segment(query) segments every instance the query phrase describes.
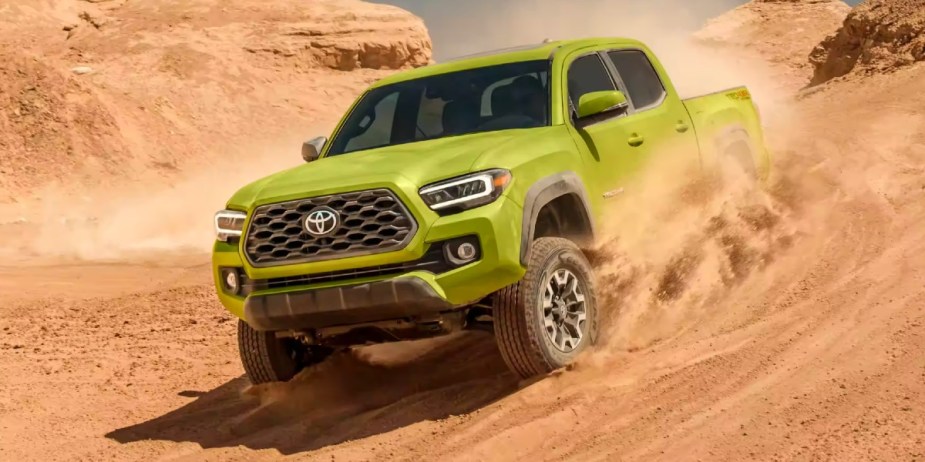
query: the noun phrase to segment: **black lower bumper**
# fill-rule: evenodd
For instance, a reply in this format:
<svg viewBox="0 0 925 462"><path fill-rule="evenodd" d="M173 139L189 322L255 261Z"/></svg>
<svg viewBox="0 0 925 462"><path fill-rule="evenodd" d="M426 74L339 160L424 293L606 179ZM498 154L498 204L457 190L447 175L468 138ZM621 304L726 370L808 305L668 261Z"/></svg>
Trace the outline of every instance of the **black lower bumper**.
<svg viewBox="0 0 925 462"><path fill-rule="evenodd" d="M398 319L437 313L453 309L454 306L438 295L429 284L418 278L409 277L364 284L249 297L245 302L244 313L246 322L255 329L262 331L274 331L319 328Z"/></svg>

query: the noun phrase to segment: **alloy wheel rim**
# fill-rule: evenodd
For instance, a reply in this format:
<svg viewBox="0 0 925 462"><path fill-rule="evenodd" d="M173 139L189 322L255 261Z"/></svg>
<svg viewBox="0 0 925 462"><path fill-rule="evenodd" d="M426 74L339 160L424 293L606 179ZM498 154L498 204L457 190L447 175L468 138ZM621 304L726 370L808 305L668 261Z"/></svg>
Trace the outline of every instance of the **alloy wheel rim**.
<svg viewBox="0 0 925 462"><path fill-rule="evenodd" d="M553 272L548 278L545 285L541 305L543 320L543 328L551 343L559 350L565 353L571 353L582 343L587 325L587 317L585 297L577 275L564 267Z"/></svg>

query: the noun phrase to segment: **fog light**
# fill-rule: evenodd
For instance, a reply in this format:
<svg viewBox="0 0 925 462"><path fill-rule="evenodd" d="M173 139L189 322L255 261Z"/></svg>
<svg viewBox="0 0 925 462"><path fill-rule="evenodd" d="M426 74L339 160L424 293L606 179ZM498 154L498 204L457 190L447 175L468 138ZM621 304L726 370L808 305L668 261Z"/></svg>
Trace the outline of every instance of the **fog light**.
<svg viewBox="0 0 925 462"><path fill-rule="evenodd" d="M480 256L480 251L477 236L468 236L461 238L454 239L445 243L444 247L444 251L446 259L450 264L456 267L462 266L476 261Z"/></svg>
<svg viewBox="0 0 925 462"><path fill-rule="evenodd" d="M231 268L226 268L222 270L222 276L226 291L232 294L237 294L240 289L240 283L237 271Z"/></svg>
<svg viewBox="0 0 925 462"><path fill-rule="evenodd" d="M468 242L464 242L457 247L456 253L459 259L466 261L470 261L474 259L477 255L477 251L474 245Z"/></svg>

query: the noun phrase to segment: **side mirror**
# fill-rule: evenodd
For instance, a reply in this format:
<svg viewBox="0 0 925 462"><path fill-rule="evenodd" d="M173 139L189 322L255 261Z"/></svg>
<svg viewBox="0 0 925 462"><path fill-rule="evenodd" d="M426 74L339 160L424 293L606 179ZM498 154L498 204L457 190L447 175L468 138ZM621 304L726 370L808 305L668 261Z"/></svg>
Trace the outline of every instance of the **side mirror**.
<svg viewBox="0 0 925 462"><path fill-rule="evenodd" d="M597 115L606 114L620 115L628 110L629 106L626 96L620 91L611 90L609 91L601 91L586 93L580 97L577 110L577 116L578 120L586 119Z"/></svg>
<svg viewBox="0 0 925 462"><path fill-rule="evenodd" d="M316 160L319 158L324 146L327 142L327 138L323 136L319 136L303 143L301 151L302 153L302 158L307 162L311 162Z"/></svg>

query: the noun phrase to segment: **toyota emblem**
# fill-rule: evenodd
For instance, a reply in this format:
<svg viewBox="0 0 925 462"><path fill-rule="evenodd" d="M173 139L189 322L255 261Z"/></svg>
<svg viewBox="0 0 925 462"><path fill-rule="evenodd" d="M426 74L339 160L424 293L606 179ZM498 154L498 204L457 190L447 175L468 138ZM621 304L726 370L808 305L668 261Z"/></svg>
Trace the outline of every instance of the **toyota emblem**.
<svg viewBox="0 0 925 462"><path fill-rule="evenodd" d="M328 235L335 231L339 223L339 216L337 212L330 208L326 207L322 207L314 210L305 218L303 225L305 230L313 236L320 237Z"/></svg>

